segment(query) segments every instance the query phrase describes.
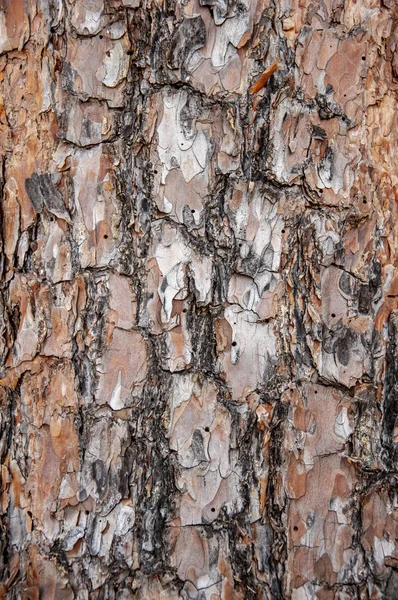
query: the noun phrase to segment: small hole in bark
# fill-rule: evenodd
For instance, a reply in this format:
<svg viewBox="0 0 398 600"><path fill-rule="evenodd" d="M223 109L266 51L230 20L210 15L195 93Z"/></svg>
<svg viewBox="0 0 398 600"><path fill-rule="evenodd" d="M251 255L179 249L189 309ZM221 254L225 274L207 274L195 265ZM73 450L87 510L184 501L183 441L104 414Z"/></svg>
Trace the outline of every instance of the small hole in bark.
<svg viewBox="0 0 398 600"><path fill-rule="evenodd" d="M234 346L234 348L237 344L237 343L235 340L233 343L232 341L232 346Z"/></svg>
<svg viewBox="0 0 398 600"><path fill-rule="evenodd" d="M294 526L293 529L294 531L298 531L298 527L296 526Z"/></svg>
<svg viewBox="0 0 398 600"><path fill-rule="evenodd" d="M103 35L99 35L99 39L103 39Z"/></svg>
<svg viewBox="0 0 398 600"><path fill-rule="evenodd" d="M157 174L159 172L156 170L154 170L154 174Z"/></svg>
<svg viewBox="0 0 398 600"><path fill-rule="evenodd" d="M215 512L215 508L214 507L210 509L212 510L210 511Z"/></svg>
<svg viewBox="0 0 398 600"><path fill-rule="evenodd" d="M363 201L363 204L367 204L367 200L365 198Z"/></svg>
<svg viewBox="0 0 398 600"><path fill-rule="evenodd" d="M282 229L281 232L283 235L285 233L285 229Z"/></svg>
<svg viewBox="0 0 398 600"><path fill-rule="evenodd" d="M319 192L321 194L323 194L323 189L320 189Z"/></svg>
<svg viewBox="0 0 398 600"><path fill-rule="evenodd" d="M127 53L128 57L129 56L133 55L133 51L132 50L128 50Z"/></svg>
<svg viewBox="0 0 398 600"><path fill-rule="evenodd" d="M335 313L331 313L331 317L334 318L336 317L336 314Z"/></svg>
<svg viewBox="0 0 398 600"><path fill-rule="evenodd" d="M366 59L366 57L364 56L362 56L362 61L365 61Z"/></svg>
<svg viewBox="0 0 398 600"><path fill-rule="evenodd" d="M316 390L313 392L316 394L319 392Z"/></svg>
<svg viewBox="0 0 398 600"><path fill-rule="evenodd" d="M105 238L103 239L108 239L108 235L105 234L103 237Z"/></svg>
<svg viewBox="0 0 398 600"><path fill-rule="evenodd" d="M191 209L191 213L195 213L195 209Z"/></svg>
<svg viewBox="0 0 398 600"><path fill-rule="evenodd" d="M187 312L187 310L185 307L182 312L185 313Z"/></svg>
<svg viewBox="0 0 398 600"><path fill-rule="evenodd" d="M205 432L209 432L209 427L205 427Z"/></svg>
<svg viewBox="0 0 398 600"><path fill-rule="evenodd" d="M85 512L85 515L89 515L89 511L87 509Z"/></svg>
<svg viewBox="0 0 398 600"><path fill-rule="evenodd" d="M50 217L50 221L53 222L54 220L54 218L52 217Z"/></svg>

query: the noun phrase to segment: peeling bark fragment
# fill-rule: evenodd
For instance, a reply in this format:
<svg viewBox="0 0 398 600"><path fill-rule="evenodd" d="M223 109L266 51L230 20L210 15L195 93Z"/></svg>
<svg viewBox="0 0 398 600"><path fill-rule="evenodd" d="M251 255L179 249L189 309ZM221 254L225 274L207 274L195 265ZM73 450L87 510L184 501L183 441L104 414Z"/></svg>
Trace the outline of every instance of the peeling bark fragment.
<svg viewBox="0 0 398 600"><path fill-rule="evenodd" d="M127 54L129 43L125 23L121 22L119 28L114 24L102 33L91 38L69 38L68 49L62 72L62 87L64 92L76 94L83 99L94 98L108 101L111 107L118 107L123 106L123 94L128 70L129 58Z"/></svg>
<svg viewBox="0 0 398 600"><path fill-rule="evenodd" d="M73 182L76 214L73 223L73 237L78 247L80 262L83 268L90 266L103 266L109 264L118 252L113 239L119 236L118 226L120 222L120 209L115 193L111 157L101 145L88 150L78 150L71 158L71 174Z"/></svg>
<svg viewBox="0 0 398 600"><path fill-rule="evenodd" d="M40 213L45 205L49 212L71 224L71 221L62 199L61 195L52 182L50 175L46 174L40 175L33 173L31 177L25 180L25 189L36 211Z"/></svg>
<svg viewBox="0 0 398 600"><path fill-rule="evenodd" d="M250 90L250 93L253 95L260 91L266 84L268 80L276 70L278 66L278 61L275 61L258 79L253 85Z"/></svg>
<svg viewBox="0 0 398 600"><path fill-rule="evenodd" d="M233 400L238 401L244 399L248 394L265 384L271 378L276 361L275 336L271 325L259 322L254 313L250 311L243 311L239 306L233 305L225 310L224 319L220 320L216 326L217 352L220 358L220 373L225 378L227 385L231 388Z"/></svg>
<svg viewBox="0 0 398 600"><path fill-rule="evenodd" d="M331 587L338 583L351 583L351 577L358 582L364 565L352 546L354 533L349 506L349 499L355 483L354 468L342 457L345 441L352 430L347 417L348 400L339 399L338 394L316 386L302 391L303 397L295 391L293 403L292 437L289 445L292 451L285 480L288 487L287 495L295 499L290 503L289 514L290 529L289 538L289 578L291 589L304 590L310 582L315 586L314 591L325 585ZM342 567L350 562L350 574L346 580L347 575Z"/></svg>
<svg viewBox="0 0 398 600"><path fill-rule="evenodd" d="M106 18L104 14L104 0L90 0L88 3L81 0L77 0L73 5L73 9L71 11L71 24L80 35L95 35L100 31L105 22Z"/></svg>
<svg viewBox="0 0 398 600"><path fill-rule="evenodd" d="M109 346L104 352L103 356L97 367L100 374L99 379L98 399L99 403L107 402L114 411L124 408L132 395L138 395L142 389L145 379L147 369L146 362L146 347L140 333L125 331L116 327L110 334Z"/></svg>
<svg viewBox="0 0 398 600"><path fill-rule="evenodd" d="M107 108L106 104L94 101L81 102L75 98L69 99L67 107L64 109L66 114L65 139L70 142L81 147L95 145L108 140L114 136L115 132L115 115Z"/></svg>
<svg viewBox="0 0 398 600"><path fill-rule="evenodd" d="M29 17L26 11L27 0L4 0L0 7L0 54L14 50L21 50L28 39L30 34L30 28Z"/></svg>
<svg viewBox="0 0 398 600"><path fill-rule="evenodd" d="M181 499L179 524L182 526L213 522L218 516L224 504L229 515L239 508L239 502L236 506L233 498L234 492L239 484L237 471L240 467L228 461L231 430L231 418L228 411L217 405L217 388L208 382L203 383L203 391L192 376L184 376L175 380L175 385L181 388L171 400L170 413L170 447L178 452L178 462L181 467L177 483L178 488L185 491Z"/></svg>
<svg viewBox="0 0 398 600"><path fill-rule="evenodd" d="M186 62L195 51L204 46L206 39L206 33L205 26L201 17L197 16L184 20L181 24L175 31L170 44L167 55L167 61L171 69L178 69L184 68Z"/></svg>

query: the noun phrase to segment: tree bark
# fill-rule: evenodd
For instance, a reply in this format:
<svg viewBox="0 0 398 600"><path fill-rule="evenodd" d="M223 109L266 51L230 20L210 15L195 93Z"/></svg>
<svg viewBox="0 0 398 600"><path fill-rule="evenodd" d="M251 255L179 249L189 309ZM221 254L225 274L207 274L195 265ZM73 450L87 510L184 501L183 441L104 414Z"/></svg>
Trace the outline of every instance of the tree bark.
<svg viewBox="0 0 398 600"><path fill-rule="evenodd" d="M398 598L397 492L398 424L398 283L397 174L398 6L391 0L0 0L1 172L0 405L1 496L0 509L0 597L9 600L248 599L337 600Z"/></svg>

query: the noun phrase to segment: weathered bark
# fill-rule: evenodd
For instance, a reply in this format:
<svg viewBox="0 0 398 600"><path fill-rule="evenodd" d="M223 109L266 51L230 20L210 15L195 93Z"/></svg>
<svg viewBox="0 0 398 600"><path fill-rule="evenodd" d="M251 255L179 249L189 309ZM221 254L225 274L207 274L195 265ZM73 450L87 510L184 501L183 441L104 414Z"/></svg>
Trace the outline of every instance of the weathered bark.
<svg viewBox="0 0 398 600"><path fill-rule="evenodd" d="M397 497L396 492L398 445L397 168L398 10L393 0L185 0L0 0L1 169L0 422L2 470L0 516L0 597L10 600L165 599L398 599Z"/></svg>

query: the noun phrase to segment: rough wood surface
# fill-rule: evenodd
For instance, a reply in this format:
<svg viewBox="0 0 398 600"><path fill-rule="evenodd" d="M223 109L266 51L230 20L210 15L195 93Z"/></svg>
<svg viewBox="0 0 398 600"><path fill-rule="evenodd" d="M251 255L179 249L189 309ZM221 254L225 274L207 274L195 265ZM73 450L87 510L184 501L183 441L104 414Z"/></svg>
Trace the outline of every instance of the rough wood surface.
<svg viewBox="0 0 398 600"><path fill-rule="evenodd" d="M0 597L9 600L217 600L377 600L398 598L398 534L397 477L398 441L398 209L398 6L391 0L0 0L0 189L1 193L0 380Z"/></svg>

